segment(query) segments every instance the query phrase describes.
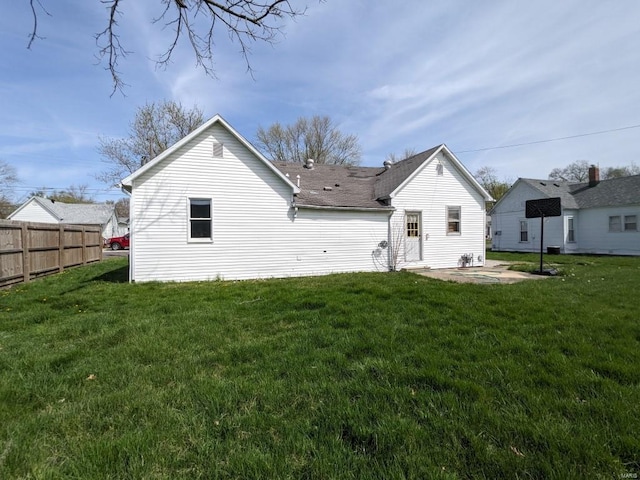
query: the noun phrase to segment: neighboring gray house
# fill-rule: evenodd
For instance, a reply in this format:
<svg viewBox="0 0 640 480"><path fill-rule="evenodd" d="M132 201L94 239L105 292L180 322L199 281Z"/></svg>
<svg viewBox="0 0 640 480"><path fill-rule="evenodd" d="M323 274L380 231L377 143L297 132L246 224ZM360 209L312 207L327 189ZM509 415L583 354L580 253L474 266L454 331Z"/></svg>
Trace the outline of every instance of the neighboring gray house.
<svg viewBox="0 0 640 480"><path fill-rule="evenodd" d="M54 223L80 225L93 225L100 226L104 239L119 235L118 223L115 212L115 206L107 204L76 204L60 202L46 198L34 196L29 199L8 216L8 220L45 223Z"/></svg>
<svg viewBox="0 0 640 480"><path fill-rule="evenodd" d="M392 165L373 167L271 163L220 116L216 116L122 181L123 189L131 194L130 213L130 280L135 281L177 281L300 276L359 271L386 271L392 268L441 268L485 263L485 202L492 199L446 146L441 145Z"/></svg>
<svg viewBox="0 0 640 480"><path fill-rule="evenodd" d="M543 250L550 246L558 246L563 253L582 253L628 255L640 255L640 231L638 227L640 216L640 175L610 179L599 181L599 168L592 166L589 171L589 183L572 183L553 180L519 179L491 210L492 226L492 251L540 251L540 218L525 218L525 204L526 200L557 197L561 198L562 216L545 218Z"/></svg>

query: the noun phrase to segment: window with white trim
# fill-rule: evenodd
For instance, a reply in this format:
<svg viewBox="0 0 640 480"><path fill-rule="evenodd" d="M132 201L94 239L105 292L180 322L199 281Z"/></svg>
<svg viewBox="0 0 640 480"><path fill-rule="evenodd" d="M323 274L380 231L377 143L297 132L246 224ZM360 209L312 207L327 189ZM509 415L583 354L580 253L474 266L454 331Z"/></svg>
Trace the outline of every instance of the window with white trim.
<svg viewBox="0 0 640 480"><path fill-rule="evenodd" d="M461 206L447 206L447 235L457 235L461 234Z"/></svg>
<svg viewBox="0 0 640 480"><path fill-rule="evenodd" d="M212 240L212 200L209 198L189 198L189 240Z"/></svg>
<svg viewBox="0 0 640 480"><path fill-rule="evenodd" d="M520 242L528 242L528 221L524 220L520 220Z"/></svg>
<svg viewBox="0 0 640 480"><path fill-rule="evenodd" d="M568 217L567 220L567 242L575 242L575 233L574 218L572 217Z"/></svg>
<svg viewBox="0 0 640 480"><path fill-rule="evenodd" d="M624 218L624 231L637 231L637 216L635 215L625 215Z"/></svg>

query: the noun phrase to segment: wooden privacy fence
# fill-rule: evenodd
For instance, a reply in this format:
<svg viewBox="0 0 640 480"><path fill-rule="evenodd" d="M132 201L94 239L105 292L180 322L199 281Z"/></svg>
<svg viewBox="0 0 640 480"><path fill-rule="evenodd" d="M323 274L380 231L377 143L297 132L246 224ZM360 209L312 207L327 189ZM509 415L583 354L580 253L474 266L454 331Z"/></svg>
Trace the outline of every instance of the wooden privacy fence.
<svg viewBox="0 0 640 480"><path fill-rule="evenodd" d="M0 287L22 282L27 282L38 277L61 272L66 268L101 261L102 257L102 235L100 226L91 226L24 222L0 220Z"/></svg>

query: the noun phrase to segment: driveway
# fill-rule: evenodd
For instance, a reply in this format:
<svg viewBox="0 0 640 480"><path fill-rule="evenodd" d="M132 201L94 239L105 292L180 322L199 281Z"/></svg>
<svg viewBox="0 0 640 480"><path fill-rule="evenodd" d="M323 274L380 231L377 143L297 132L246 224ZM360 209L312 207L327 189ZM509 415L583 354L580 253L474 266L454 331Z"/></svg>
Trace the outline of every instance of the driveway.
<svg viewBox="0 0 640 480"><path fill-rule="evenodd" d="M481 267L473 267L431 270L420 269L410 270L420 275L445 281L451 281L461 283L494 284L510 284L528 280L541 280L549 277L541 275L535 275L530 273L508 270L509 262L503 262L492 260L487 260L485 266Z"/></svg>

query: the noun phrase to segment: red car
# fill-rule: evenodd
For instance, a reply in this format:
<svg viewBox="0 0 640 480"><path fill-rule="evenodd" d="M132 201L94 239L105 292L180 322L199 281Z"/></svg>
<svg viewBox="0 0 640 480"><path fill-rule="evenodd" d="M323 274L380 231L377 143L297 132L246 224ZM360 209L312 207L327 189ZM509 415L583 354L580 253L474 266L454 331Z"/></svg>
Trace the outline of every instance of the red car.
<svg viewBox="0 0 640 480"><path fill-rule="evenodd" d="M129 238L130 236L128 232L126 235L118 237L113 237L107 240L107 247L113 250L118 250L125 249L129 248Z"/></svg>

